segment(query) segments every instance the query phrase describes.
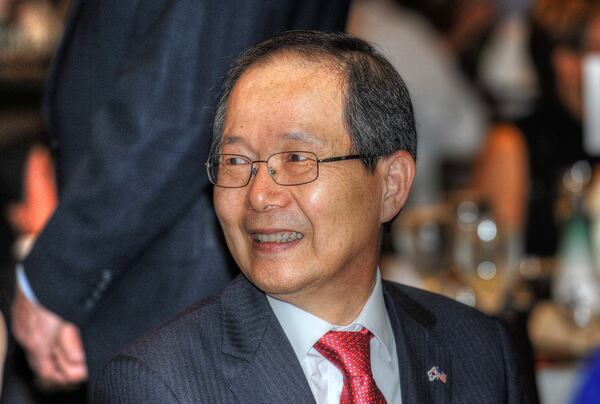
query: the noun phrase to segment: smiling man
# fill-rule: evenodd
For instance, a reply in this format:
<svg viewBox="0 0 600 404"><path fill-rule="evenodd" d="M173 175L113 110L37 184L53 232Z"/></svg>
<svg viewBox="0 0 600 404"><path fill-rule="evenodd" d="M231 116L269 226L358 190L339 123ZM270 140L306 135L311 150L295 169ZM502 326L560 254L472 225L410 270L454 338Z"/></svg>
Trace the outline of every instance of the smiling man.
<svg viewBox="0 0 600 404"><path fill-rule="evenodd" d="M298 31L281 34L251 48L236 61L229 73L215 120L213 152L206 164L210 181L215 185L213 201L229 247L242 273L220 296L203 301L151 333L112 360L104 370L95 395L97 402L285 403L523 403L512 354L505 333L496 321L453 301L426 292L382 281L377 267L383 226L396 216L406 200L415 172L416 136L413 111L406 87L393 67L366 42L341 34Z"/></svg>

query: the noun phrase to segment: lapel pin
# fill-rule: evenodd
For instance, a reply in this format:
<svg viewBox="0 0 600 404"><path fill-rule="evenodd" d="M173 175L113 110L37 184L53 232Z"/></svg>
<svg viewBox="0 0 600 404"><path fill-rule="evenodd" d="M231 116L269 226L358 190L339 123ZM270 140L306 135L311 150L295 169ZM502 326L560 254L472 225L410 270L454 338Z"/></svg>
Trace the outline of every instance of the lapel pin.
<svg viewBox="0 0 600 404"><path fill-rule="evenodd" d="M445 384L446 384L447 380L447 376L445 372L437 366L433 366L427 373L429 378L429 381L432 382L438 380Z"/></svg>

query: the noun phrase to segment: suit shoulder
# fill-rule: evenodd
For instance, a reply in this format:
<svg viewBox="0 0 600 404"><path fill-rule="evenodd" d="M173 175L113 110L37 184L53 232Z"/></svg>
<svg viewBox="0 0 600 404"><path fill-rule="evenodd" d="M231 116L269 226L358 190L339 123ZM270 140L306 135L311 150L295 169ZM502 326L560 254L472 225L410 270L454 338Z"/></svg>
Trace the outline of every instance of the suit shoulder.
<svg viewBox="0 0 600 404"><path fill-rule="evenodd" d="M493 403L524 403L518 375L517 363L513 353L509 336L500 321L464 304L440 295L411 287L385 282L384 288L391 317L400 320L396 322L401 334L406 331L405 335L419 336L420 340L437 347L448 357L447 365L455 386L469 386L469 388L454 389L453 400L463 403L480 402Z"/></svg>
<svg viewBox="0 0 600 404"><path fill-rule="evenodd" d="M199 397L206 393L196 381L197 379L214 380L222 364L220 356L222 342L221 331L221 296L215 296L203 300L191 306L172 319L166 322L134 341L131 345L114 356L104 367L101 373L92 386L97 402L114 402L103 397L127 397L117 402L149 402L144 397L161 397L160 402L172 402L179 401L174 397L191 392ZM181 378L182 374L195 375L195 378ZM211 402L194 399L190 402Z"/></svg>
<svg viewBox="0 0 600 404"><path fill-rule="evenodd" d="M193 349L196 356L202 348L218 344L220 340L221 313L220 304L220 296L211 296L190 306L171 319L164 322L152 330L137 339L120 353L125 355L138 358L149 364L158 360L164 360L170 357L174 358L191 354L189 350ZM191 339L200 343L195 346L185 342Z"/></svg>
<svg viewBox="0 0 600 404"><path fill-rule="evenodd" d="M483 331L486 329L493 333L497 328L498 320L491 317L472 307L442 295L417 288L388 281L384 281L386 290L390 295L394 301L398 303L414 316L418 317L422 322L430 324L436 323L436 327L443 327L450 326L454 329L457 324L472 325L477 325L478 331Z"/></svg>

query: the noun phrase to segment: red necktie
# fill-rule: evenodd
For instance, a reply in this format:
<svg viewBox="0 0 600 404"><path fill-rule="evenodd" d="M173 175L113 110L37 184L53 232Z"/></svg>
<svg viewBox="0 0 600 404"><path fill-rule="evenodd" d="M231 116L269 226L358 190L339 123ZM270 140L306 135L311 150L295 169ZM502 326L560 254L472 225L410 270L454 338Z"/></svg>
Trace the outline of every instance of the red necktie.
<svg viewBox="0 0 600 404"><path fill-rule="evenodd" d="M386 404L385 398L377 386L373 377L370 364L370 340L374 335L364 327L360 332L329 331L315 343L314 348L340 370L343 375L343 388L340 399L340 404L364 404L371 403Z"/></svg>

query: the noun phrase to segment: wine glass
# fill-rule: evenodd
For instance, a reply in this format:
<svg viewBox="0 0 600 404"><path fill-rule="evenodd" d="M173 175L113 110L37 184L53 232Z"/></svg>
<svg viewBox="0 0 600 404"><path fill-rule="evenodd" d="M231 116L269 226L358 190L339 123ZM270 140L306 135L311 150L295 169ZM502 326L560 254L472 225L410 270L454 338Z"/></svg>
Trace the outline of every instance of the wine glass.
<svg viewBox="0 0 600 404"><path fill-rule="evenodd" d="M476 307L489 314L497 314L502 310L513 282L519 256L518 249L518 238L504 231L498 224L485 203L472 200L463 200L456 207L456 222L453 253L454 267L458 276L464 284L473 290Z"/></svg>

